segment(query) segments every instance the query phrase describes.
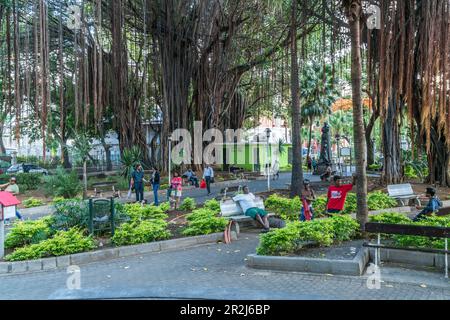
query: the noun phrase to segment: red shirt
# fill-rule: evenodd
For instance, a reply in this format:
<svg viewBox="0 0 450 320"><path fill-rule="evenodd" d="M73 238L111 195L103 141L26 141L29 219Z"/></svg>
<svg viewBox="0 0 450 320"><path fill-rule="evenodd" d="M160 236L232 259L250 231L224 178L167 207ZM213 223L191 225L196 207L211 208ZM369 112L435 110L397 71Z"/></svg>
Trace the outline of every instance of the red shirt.
<svg viewBox="0 0 450 320"><path fill-rule="evenodd" d="M347 196L349 192L353 189L353 184L348 184L350 185L342 185L341 187L331 186L328 191L328 198L329 200L327 210L333 210L342 211L344 208Z"/></svg>

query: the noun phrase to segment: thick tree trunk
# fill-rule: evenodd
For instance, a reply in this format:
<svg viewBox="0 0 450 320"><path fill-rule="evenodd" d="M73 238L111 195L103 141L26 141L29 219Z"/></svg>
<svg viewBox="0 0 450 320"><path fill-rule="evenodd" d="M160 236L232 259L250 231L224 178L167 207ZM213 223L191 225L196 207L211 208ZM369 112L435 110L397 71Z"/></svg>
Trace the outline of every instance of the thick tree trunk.
<svg viewBox="0 0 450 320"><path fill-rule="evenodd" d="M303 177L303 160L302 162L303 154L301 136L301 114L299 96L299 71L298 58L297 35L297 21L298 1L292 1L291 24L291 85L292 105L293 147L293 167L291 187L291 197L301 196Z"/></svg>
<svg viewBox="0 0 450 320"><path fill-rule="evenodd" d="M384 159L383 182L386 184L397 184L401 183L403 179L401 155L400 136L400 132L401 128L399 118L401 114L401 108L397 104L395 97L396 94L394 89L392 96L389 100L389 105L386 112L383 123L383 149Z"/></svg>
<svg viewBox="0 0 450 320"><path fill-rule="evenodd" d="M378 114L374 112L371 117L369 123L366 128L366 141L368 152L368 156L367 160L368 166L375 164L375 144L372 138L373 129L374 129L376 121L378 120L379 116Z"/></svg>
<svg viewBox="0 0 450 320"><path fill-rule="evenodd" d="M2 123L4 122L0 123L0 153L3 155L7 154L6 153L6 149L4 144L3 137L4 123Z"/></svg>
<svg viewBox="0 0 450 320"><path fill-rule="evenodd" d="M361 46L361 22L362 8L360 0L346 0L344 3L344 9L350 25L352 66L351 67L352 90L354 125L354 131L356 162L357 188L357 219L360 224L363 231L368 219L367 188L367 176L366 172L367 164L367 147L365 137L364 115L361 95L362 71Z"/></svg>
<svg viewBox="0 0 450 320"><path fill-rule="evenodd" d="M450 187L450 178L448 170L449 165L450 161L450 154L446 142L445 136L443 133L440 137L436 132L436 128L431 128L431 151L428 156L429 165L430 171L430 183L434 184L438 184L444 187Z"/></svg>
<svg viewBox="0 0 450 320"><path fill-rule="evenodd" d="M64 140L64 138L61 142L61 157L63 168L67 169L71 169L72 168L72 164L70 162L69 155L69 151L67 145L67 140Z"/></svg>

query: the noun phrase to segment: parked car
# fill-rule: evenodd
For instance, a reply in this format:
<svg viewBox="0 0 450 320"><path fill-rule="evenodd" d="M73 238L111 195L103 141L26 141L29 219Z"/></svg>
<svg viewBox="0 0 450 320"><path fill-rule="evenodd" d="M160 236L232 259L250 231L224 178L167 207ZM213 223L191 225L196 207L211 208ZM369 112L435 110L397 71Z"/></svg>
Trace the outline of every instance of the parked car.
<svg viewBox="0 0 450 320"><path fill-rule="evenodd" d="M47 170L36 165L30 164L17 164L19 165L14 165L9 168L6 173L10 175L14 174L23 173L39 173L44 175L48 175L48 171Z"/></svg>

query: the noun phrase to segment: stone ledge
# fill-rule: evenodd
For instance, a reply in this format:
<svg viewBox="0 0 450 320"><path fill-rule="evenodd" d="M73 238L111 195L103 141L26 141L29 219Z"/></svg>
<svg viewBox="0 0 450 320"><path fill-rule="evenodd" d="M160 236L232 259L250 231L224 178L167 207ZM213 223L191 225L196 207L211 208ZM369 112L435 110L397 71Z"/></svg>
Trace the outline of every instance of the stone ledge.
<svg viewBox="0 0 450 320"><path fill-rule="evenodd" d="M369 261L369 254L367 249L361 248L356 257L352 260L315 259L314 258L298 257L286 257L264 256L259 256L255 254L249 255L247 258L247 267L256 269L260 269L281 271L300 272L340 275L353 276L362 276Z"/></svg>
<svg viewBox="0 0 450 320"><path fill-rule="evenodd" d="M83 265L96 262L105 261L145 254L181 249L223 241L224 237L223 233L217 233L215 234L163 241L131 246L121 247L97 251L88 252L64 256L35 260L16 262L4 262L0 263L0 275L31 273L66 268L72 265ZM238 238L236 233L232 231L232 240L237 240Z"/></svg>
<svg viewBox="0 0 450 320"><path fill-rule="evenodd" d="M443 254L426 253L422 252L409 251L398 249L381 249L381 262L389 262L421 267L432 267L444 270L445 266L445 255ZM375 249L370 249L370 260L373 261L375 260Z"/></svg>

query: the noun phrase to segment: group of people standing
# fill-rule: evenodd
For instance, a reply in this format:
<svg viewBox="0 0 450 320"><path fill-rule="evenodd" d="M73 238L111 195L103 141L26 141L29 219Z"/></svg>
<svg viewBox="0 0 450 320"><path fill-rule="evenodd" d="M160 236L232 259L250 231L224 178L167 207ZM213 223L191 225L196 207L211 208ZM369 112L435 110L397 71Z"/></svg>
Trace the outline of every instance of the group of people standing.
<svg viewBox="0 0 450 320"><path fill-rule="evenodd" d="M152 172L150 180L145 180L145 174L142 165L138 164L131 175L129 196L131 196L131 192L134 188L136 195L136 203L145 203L144 192L146 183L151 183L154 199L154 205L158 207L160 203L158 195L161 185L161 174L158 168L154 167L152 168ZM200 187L199 181L195 172L191 168L182 176L177 172L173 172L169 186L167 196L168 201L170 201L172 208L176 209L179 208L183 192L183 178L187 179L188 183L196 187ZM208 191L208 196L212 195L211 188L211 184L214 183L214 169L209 165L207 165L204 171L202 184L205 184L204 188Z"/></svg>
<svg viewBox="0 0 450 320"><path fill-rule="evenodd" d="M329 215L340 214L344 210L346 201L348 195L353 189L356 184L356 176L353 176L351 184L343 184L343 178L339 176L333 176L334 184L329 187L327 194L326 213L324 214ZM314 219L314 211L313 204L316 199L315 191L311 187L310 180L304 180L304 188L301 195L303 205L300 217L300 221L306 221ZM443 205L442 201L438 198L437 193L435 188L430 187L426 189L425 198L428 200L428 204L424 207L417 206L416 209L421 210L419 214L414 217L412 221L419 221L425 218L426 216L439 211Z"/></svg>

